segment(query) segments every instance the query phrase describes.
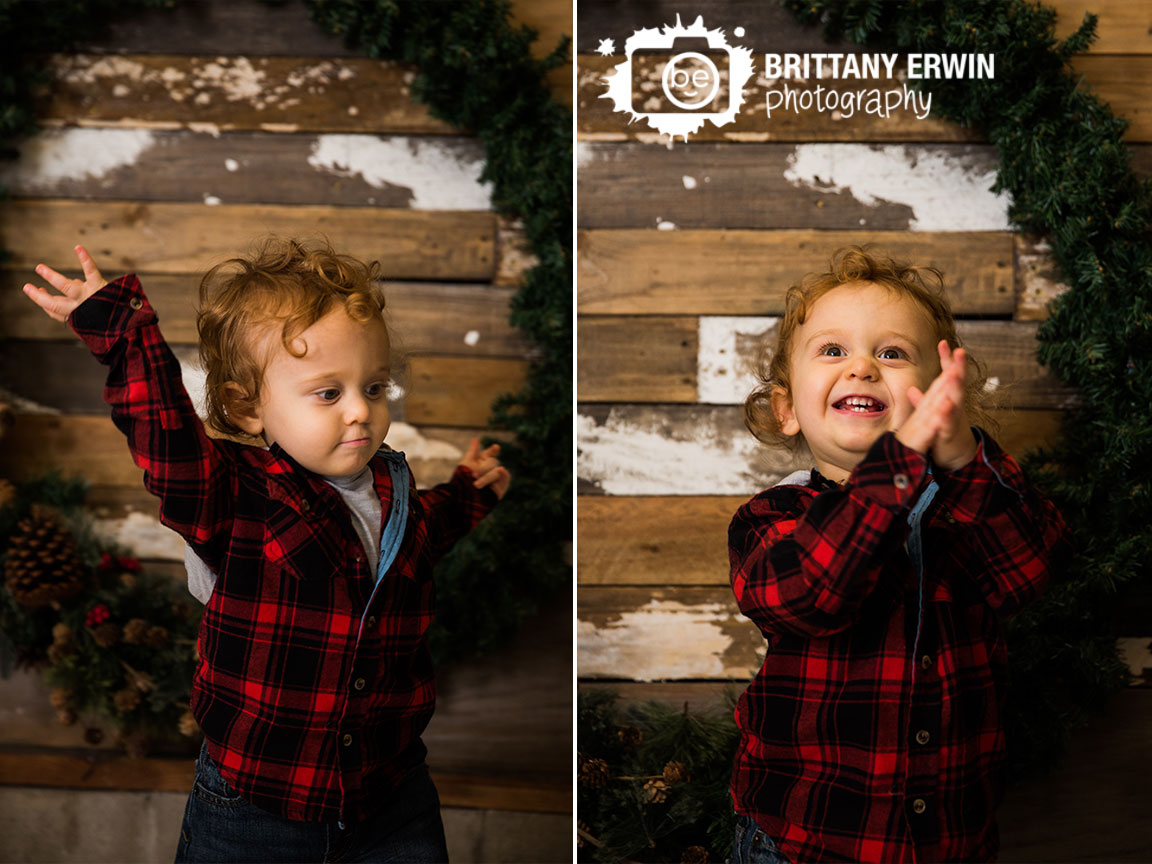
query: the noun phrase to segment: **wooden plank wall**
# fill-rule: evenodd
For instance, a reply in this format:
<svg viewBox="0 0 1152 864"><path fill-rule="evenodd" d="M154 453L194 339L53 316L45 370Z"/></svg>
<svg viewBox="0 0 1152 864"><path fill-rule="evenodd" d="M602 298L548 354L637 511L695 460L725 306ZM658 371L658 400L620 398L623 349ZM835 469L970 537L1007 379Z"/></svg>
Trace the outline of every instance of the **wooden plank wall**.
<svg viewBox="0 0 1152 864"><path fill-rule="evenodd" d="M1011 231L1004 199L991 194L998 154L975 133L938 120L899 115L885 120L816 114L764 116L765 79L753 75L743 111L733 123L670 144L645 124L613 111L600 78L624 58L624 42L638 28L692 21L697 14L752 51L760 70L764 52L859 51L854 45L826 46L815 31L801 28L775 4L703 1L686 10L672 3L625 3L591 0L577 9L578 451L578 672L582 688L610 686L628 700L654 698L701 707L716 704L725 688L743 688L762 660L763 641L753 625L740 615L728 588L727 525L740 503L807 461L761 447L743 427L741 407L765 341L773 338L785 289L803 273L824 267L832 250L848 243L877 242L897 255L942 268L964 339L990 369L1003 445L1016 455L1057 435L1062 412L1077 398L1034 361L1034 335L1048 299L1064 288L1043 242ZM1148 96L1152 93L1152 9L1137 0L1089 4L1059 0L1061 29L1069 32L1088 6L1101 14L1100 40L1073 64L1099 94L1133 122L1127 136L1138 171L1148 177L1152 154ZM1135 675L1143 675L1151 629L1142 621L1126 642ZM1037 860L1033 837L1009 847L1024 860ZM597 54L604 38L614 40L614 56ZM1123 771L1124 757L1118 748L1109 764Z"/></svg>
<svg viewBox="0 0 1152 864"><path fill-rule="evenodd" d="M140 274L195 396L203 381L196 364L194 297L200 274L212 264L242 252L259 235L327 236L341 249L382 263L393 335L406 367L398 378L389 443L406 451L421 486L447 478L471 436L486 433L492 398L519 387L526 371L528 346L508 321L509 303L522 273L534 263L516 223L499 219L490 206L490 190L478 180L484 156L480 141L435 119L407 93L416 70L393 63L367 60L315 26L302 3L272 5L254 0L200 0L137 15L88 36L75 52L46 59L52 77L41 102L43 132L23 144L20 160L0 166L0 182L13 196L0 207L0 243L11 253L0 274L0 385L13 397L19 416L0 450L0 477L23 480L55 467L94 483L92 502L102 525L154 567L182 560L182 543L155 521L155 509L100 398L104 371L65 329L42 316L18 291L39 261L74 272L73 243L85 243L109 279L130 270ZM434 770L447 779L441 791L446 804L562 813L570 807L571 643L564 631L572 610L562 597L518 643L496 659L476 663L443 679L441 707L428 735ZM536 53L547 53L572 26L570 1L516 4L519 17L544 33ZM82 730L53 730L38 738L27 724L6 724L0 744L80 746ZM551 79L556 98L571 105L571 66ZM43 713L14 694L6 713L33 718ZM566 836L540 839L543 848L568 849ZM22 770L6 771L3 783L27 776Z"/></svg>

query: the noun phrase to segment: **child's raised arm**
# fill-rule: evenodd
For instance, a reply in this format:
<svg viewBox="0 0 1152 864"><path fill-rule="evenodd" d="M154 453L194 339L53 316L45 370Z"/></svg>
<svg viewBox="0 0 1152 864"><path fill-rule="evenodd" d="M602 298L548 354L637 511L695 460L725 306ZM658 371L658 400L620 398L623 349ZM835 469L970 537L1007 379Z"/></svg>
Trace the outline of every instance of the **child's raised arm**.
<svg viewBox="0 0 1152 864"><path fill-rule="evenodd" d="M37 265L36 270L37 274L60 292L58 296L40 287L27 282L23 288L25 294L54 320L64 323L79 305L102 288L106 283L92 258L83 246L77 245L74 249L79 259L85 280L70 279L44 264Z"/></svg>
<svg viewBox="0 0 1152 864"><path fill-rule="evenodd" d="M135 276L128 275L107 284L89 253L81 246L76 247L84 279L70 279L42 264L35 270L59 295L29 283L22 290L54 320L67 322L109 372L103 396L111 408L112 420L126 437L134 462L144 470L145 488L161 499L160 520L186 538L209 567L214 567L223 551L230 528L238 478L234 463L222 446L208 437L182 384L179 364L160 333L155 313Z"/></svg>

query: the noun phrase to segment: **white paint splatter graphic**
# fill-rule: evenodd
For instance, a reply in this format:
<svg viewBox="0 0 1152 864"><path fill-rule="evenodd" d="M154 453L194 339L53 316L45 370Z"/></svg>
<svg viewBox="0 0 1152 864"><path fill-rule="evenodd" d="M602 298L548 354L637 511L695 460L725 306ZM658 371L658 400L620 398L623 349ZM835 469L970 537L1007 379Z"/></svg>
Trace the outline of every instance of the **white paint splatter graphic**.
<svg viewBox="0 0 1152 864"><path fill-rule="evenodd" d="M996 178L996 167L978 163L964 152L897 145L803 144L797 146L788 160L789 167L783 175L794 185L828 193L846 191L863 204L875 207L883 202L908 205L914 213L908 229L920 231L1010 231L1008 216L1010 198L1006 193L992 194L991 188Z"/></svg>
<svg viewBox="0 0 1152 864"><path fill-rule="evenodd" d="M704 316L699 319L697 383L699 404L742 404L758 383L756 376L756 360L762 352L741 350L740 342L750 342L760 345L769 340L775 342L774 331L779 319L774 317L730 316Z"/></svg>
<svg viewBox="0 0 1152 864"><path fill-rule="evenodd" d="M491 206L491 185L479 179L484 166L482 160L469 161L462 159L459 152L440 141L347 134L318 135L312 146L308 163L317 169L348 177L359 176L372 187L392 186L410 189L413 195L412 208L425 210L488 210Z"/></svg>

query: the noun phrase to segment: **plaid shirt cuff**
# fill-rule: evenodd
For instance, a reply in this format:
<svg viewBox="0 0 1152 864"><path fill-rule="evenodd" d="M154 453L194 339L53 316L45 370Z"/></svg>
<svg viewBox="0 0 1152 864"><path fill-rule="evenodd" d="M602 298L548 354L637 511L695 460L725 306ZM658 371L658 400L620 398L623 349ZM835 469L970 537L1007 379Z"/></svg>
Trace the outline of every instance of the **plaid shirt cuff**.
<svg viewBox="0 0 1152 864"><path fill-rule="evenodd" d="M887 432L877 439L863 459L851 473L846 485L864 497L870 502L892 511L912 506L927 483L928 461L925 456L901 443L892 432Z"/></svg>
<svg viewBox="0 0 1152 864"><path fill-rule="evenodd" d="M941 498L946 501L956 522L979 522L1015 503L1019 495L1023 493L1024 478L1019 466L988 434L975 425L971 428L977 440L978 447L975 457L964 466L951 472L940 472ZM1007 498L1004 493L1013 493Z"/></svg>
<svg viewBox="0 0 1152 864"><path fill-rule="evenodd" d="M77 307L69 317L68 323L76 334L102 363L107 363L110 354L123 334L130 330L157 321L156 314L143 292L140 282L134 274L127 274L107 284Z"/></svg>

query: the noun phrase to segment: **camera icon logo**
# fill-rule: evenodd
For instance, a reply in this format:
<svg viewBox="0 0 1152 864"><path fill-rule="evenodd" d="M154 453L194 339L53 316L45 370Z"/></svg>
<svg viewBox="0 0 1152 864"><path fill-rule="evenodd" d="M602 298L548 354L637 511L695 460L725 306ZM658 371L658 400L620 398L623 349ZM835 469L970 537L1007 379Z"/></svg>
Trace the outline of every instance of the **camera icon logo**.
<svg viewBox="0 0 1152 864"><path fill-rule="evenodd" d="M753 72L752 51L728 44L721 30L706 30L701 16L689 27L682 26L679 16L675 25L666 25L661 29L643 29L635 32L625 44L626 61L614 67L614 74L603 78L608 90L602 97L613 99L615 110L629 113L634 119L644 119L650 126L671 137L686 137L709 122L719 127L733 121L743 103L743 88Z"/></svg>

